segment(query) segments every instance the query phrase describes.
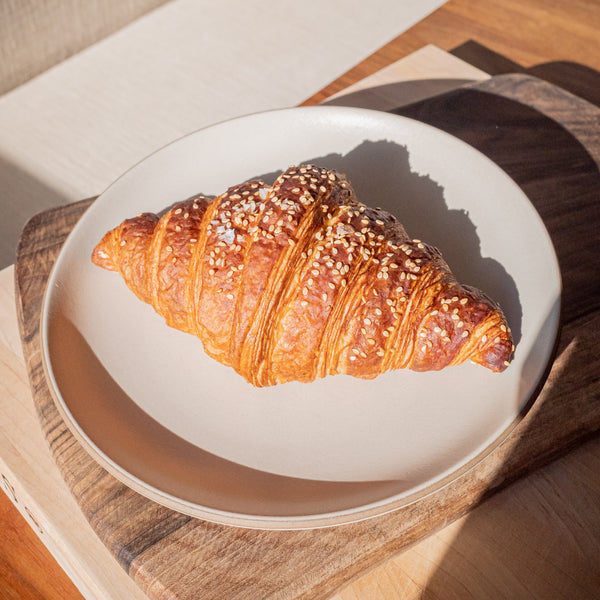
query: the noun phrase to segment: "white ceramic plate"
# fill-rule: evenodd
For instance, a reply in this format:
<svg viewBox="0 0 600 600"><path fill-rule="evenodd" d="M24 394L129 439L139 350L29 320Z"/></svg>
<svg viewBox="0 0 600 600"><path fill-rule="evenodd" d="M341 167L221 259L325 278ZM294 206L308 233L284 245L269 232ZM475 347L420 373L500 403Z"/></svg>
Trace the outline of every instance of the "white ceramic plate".
<svg viewBox="0 0 600 600"><path fill-rule="evenodd" d="M44 362L57 403L69 427L95 459L127 485L167 506L206 519L243 526L274 528L299 528L344 523L388 511L440 485L473 460L479 460L522 415L548 364L556 337L561 283L554 250L541 220L518 186L486 157L452 136L416 121L384 113L353 108L313 107L272 111L223 122L180 139L142 161L110 186L85 214L65 243L49 281L42 314ZM125 219L145 211L157 211L199 192L216 195L231 185L260 175L270 179L290 165L303 162L333 167L346 173L363 202L389 209L403 222L409 234L439 246L460 281L479 287L501 304L518 341L514 363L501 375L471 364L429 373L397 371L367 382L340 375L308 384L293 383L256 390L233 371L207 358L198 339L166 327L163 320L131 293L118 275L93 266L89 256L104 233Z"/></svg>

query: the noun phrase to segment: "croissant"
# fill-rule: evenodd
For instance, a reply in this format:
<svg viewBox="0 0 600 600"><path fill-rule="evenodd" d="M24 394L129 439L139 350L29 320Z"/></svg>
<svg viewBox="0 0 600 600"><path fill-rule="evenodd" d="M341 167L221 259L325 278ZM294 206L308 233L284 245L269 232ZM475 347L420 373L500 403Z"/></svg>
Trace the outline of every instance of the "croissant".
<svg viewBox="0 0 600 600"><path fill-rule="evenodd" d="M91 260L97 265L120 273L130 289L143 301L152 305L171 327L200 337L207 355L233 368L249 382L258 387L293 381L309 382L326 376L344 373L369 380L386 371L407 368L417 371L437 370L469 360L497 372L505 370L515 350L507 322L499 307L480 290L458 283L437 248L410 237L392 214L360 204L349 181L337 172L309 165L288 168L270 187L258 179L234 186L213 200L199 195L173 206L161 217L148 212L127 220L106 234L94 249Z"/></svg>

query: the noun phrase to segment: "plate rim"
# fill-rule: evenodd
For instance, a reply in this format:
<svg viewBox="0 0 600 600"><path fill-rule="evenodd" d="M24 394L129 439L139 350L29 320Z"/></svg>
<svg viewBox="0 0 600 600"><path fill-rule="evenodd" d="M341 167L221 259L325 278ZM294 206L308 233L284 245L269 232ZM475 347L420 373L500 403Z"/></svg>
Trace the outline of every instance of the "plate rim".
<svg viewBox="0 0 600 600"><path fill-rule="evenodd" d="M557 257L550 235L541 217L525 193L503 169L484 154L464 141L441 129L412 118L372 109L330 106L308 106L283 108L255 112L222 120L180 136L143 157L108 185L81 217L66 238L55 260L47 280L41 305L40 320L41 362L50 394L58 411L68 428L90 456L112 476L141 495L170 509L211 522L245 528L272 530L287 530L310 529L344 525L384 515L407 506L444 489L467 474L507 441L511 434L531 409L545 382L552 366L558 343L562 302L562 279ZM103 453L89 437L70 412L68 405L61 393L50 364L48 337L49 299L61 262L83 220L90 220L96 211L102 209L102 199L109 190L145 161L182 140L227 123L265 116L274 113L296 113L301 112L364 113L412 122L420 127L432 130L480 155L485 161L503 174L520 192L532 216L536 218L541 232L545 235L558 285L557 303L553 311L551 343L543 362L544 367L538 375L534 390L513 419L493 440L473 453L462 463L437 477L431 482L411 492L398 494L357 507L310 515L270 516L235 512L207 507L176 497L145 482Z"/></svg>

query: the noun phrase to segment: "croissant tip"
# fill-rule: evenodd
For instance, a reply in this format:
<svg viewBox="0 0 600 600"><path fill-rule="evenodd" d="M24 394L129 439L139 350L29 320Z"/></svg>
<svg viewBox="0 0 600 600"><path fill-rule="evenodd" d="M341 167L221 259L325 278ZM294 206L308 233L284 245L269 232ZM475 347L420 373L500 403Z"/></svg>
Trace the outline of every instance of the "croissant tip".
<svg viewBox="0 0 600 600"><path fill-rule="evenodd" d="M497 342L489 346L482 354L480 363L494 372L499 373L503 372L510 366L514 353L514 347L510 339L502 339Z"/></svg>
<svg viewBox="0 0 600 600"><path fill-rule="evenodd" d="M106 269L112 271L116 270L116 268L110 254L107 249L104 239L99 244L97 244L92 253L91 258L93 264Z"/></svg>

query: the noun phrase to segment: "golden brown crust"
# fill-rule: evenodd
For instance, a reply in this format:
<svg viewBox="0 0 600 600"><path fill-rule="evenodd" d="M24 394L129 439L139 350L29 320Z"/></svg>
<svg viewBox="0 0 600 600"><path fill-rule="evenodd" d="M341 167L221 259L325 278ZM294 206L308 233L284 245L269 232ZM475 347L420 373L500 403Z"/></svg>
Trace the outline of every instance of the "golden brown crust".
<svg viewBox="0 0 600 600"><path fill-rule="evenodd" d="M479 290L458 283L436 248L409 238L401 224L389 213L360 204L346 178L338 173L309 165L288 168L270 188L261 181L250 181L233 187L212 201L200 196L178 204L161 217L146 213L126 221L106 235L95 249L91 260L99 266L120 272L128 286L144 301L150 303L169 325L200 337L208 355L233 368L255 386L267 386L294 380L306 382L332 374L342 373L369 379L391 369L409 368L417 371L436 370L470 360L498 372L507 368L514 348L507 322L499 307Z"/></svg>

